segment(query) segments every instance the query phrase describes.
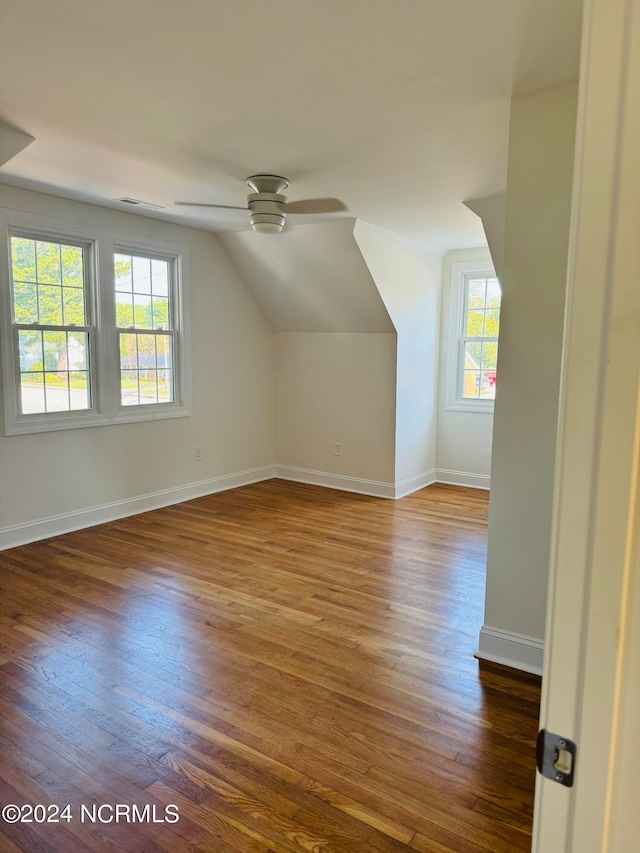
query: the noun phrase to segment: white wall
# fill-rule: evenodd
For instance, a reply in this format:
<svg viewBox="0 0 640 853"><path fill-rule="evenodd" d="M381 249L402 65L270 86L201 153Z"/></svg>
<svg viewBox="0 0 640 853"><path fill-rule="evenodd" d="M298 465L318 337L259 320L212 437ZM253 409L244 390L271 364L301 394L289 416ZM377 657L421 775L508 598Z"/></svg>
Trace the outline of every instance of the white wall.
<svg viewBox="0 0 640 853"><path fill-rule="evenodd" d="M403 241L398 235L358 221L354 236L397 332L395 459L395 484L413 482L413 488L433 481L436 464L436 446L439 324L442 263L440 254Z"/></svg>
<svg viewBox="0 0 640 853"><path fill-rule="evenodd" d="M473 211L481 218L494 268L499 279L502 277L504 250L504 241L506 206L506 193L502 192L494 195L465 202L466 206Z"/></svg>
<svg viewBox="0 0 640 853"><path fill-rule="evenodd" d="M292 248L297 258L293 282L284 289L276 281L277 299L272 292L267 310L278 330L295 323L297 330L276 333L276 460L283 476L392 497L435 480L439 310L441 256L367 223L344 220L330 226L311 225L299 230L296 246L278 246L280 254ZM292 285L304 292L307 307L313 300L324 309L311 317L298 296L294 315L285 295ZM262 303L261 264L254 260L248 274L257 299ZM236 258L239 242L234 236L224 238ZM334 444L341 443L342 455L334 455ZM343 329L336 333L337 308ZM313 247L315 235L319 236L321 251ZM274 264L269 261L267 277L272 276ZM378 304L386 311L381 319Z"/></svg>
<svg viewBox="0 0 640 853"><path fill-rule="evenodd" d="M485 624L480 637L480 656L539 671L542 663L551 526L551 516L568 247L576 110L576 85L565 85L513 98L511 115L501 321L498 371L500 376L495 405Z"/></svg>
<svg viewBox="0 0 640 853"><path fill-rule="evenodd" d="M220 235L220 240L275 331L306 332L394 332L393 327L384 304L353 238L355 219L348 218L304 225L288 225L275 240L273 235L255 233L250 230Z"/></svg>
<svg viewBox="0 0 640 853"><path fill-rule="evenodd" d="M275 333L276 359L276 459L285 476L364 491L380 492L379 484L392 484L394 475L396 334L364 333ZM334 455L334 443L341 443L342 456ZM361 480L367 482L345 484L340 478ZM317 477L318 473L334 475L334 479Z"/></svg>
<svg viewBox="0 0 640 853"><path fill-rule="evenodd" d="M490 250L474 248L450 251L444 258L442 274L442 298L437 436L437 467L440 478L450 482L488 487L491 473L491 455L494 415L486 412L451 411L447 409L447 379L451 358L449 350L449 330L451 319L451 274L452 264L466 261L491 262Z"/></svg>
<svg viewBox="0 0 640 853"><path fill-rule="evenodd" d="M168 490L164 503L191 496L179 488L226 475L272 465L274 457L274 391L272 334L266 319L243 284L217 239L211 234L125 213L4 186L0 187L0 206L185 243L189 251L189 295L191 308L193 416L185 418L108 426L0 438L0 480L4 487L0 504L0 545L37 538L48 531L43 526L14 528L34 521ZM60 520L53 531L91 524L107 515L125 514L126 506L117 509ZM194 446L202 446L205 458L199 464L194 461ZM214 491L216 483L205 484L200 491ZM131 512L145 505L133 502Z"/></svg>
<svg viewBox="0 0 640 853"><path fill-rule="evenodd" d="M395 327L353 236L355 219L349 218L288 227L279 237L243 232L222 235L221 242L275 331L276 375L276 460L280 476L393 497L396 399L395 365L397 356ZM341 456L333 454L336 442L342 445Z"/></svg>

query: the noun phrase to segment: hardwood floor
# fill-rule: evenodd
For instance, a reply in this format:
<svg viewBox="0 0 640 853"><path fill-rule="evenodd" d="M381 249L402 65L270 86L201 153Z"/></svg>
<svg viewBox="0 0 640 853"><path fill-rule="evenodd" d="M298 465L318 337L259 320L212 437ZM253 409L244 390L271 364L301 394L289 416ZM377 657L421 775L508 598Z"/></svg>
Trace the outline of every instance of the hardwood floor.
<svg viewBox="0 0 640 853"><path fill-rule="evenodd" d="M485 492L435 485L397 502L272 480L0 553L0 804L70 804L71 821L0 823L1 853L94 851L244 853L513 853L529 851L540 680L479 665L473 656L482 619L488 497Z"/></svg>

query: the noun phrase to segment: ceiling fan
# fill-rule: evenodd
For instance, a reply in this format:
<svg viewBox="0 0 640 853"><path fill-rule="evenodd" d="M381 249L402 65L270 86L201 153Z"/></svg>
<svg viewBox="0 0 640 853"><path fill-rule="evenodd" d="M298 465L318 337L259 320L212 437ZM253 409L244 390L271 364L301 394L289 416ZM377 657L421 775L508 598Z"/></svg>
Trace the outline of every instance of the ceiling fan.
<svg viewBox="0 0 640 853"><path fill-rule="evenodd" d="M245 184L254 191L247 196L247 203L245 207L177 201L176 205L233 210L249 210L251 225L254 231L265 233L280 233L283 229L287 214L317 214L337 212L347 210L346 206L338 199L330 198L308 199L288 203L286 197L282 193L289 185L288 179L274 175L259 174L248 177Z"/></svg>

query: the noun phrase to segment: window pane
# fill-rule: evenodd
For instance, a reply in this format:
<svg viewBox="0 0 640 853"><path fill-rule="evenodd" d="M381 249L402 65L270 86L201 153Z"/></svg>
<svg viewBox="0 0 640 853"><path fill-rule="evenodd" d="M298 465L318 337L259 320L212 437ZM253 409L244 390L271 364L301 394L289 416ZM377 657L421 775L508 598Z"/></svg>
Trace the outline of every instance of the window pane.
<svg viewBox="0 0 640 853"><path fill-rule="evenodd" d="M157 361L158 369L158 394L159 402L173 402L175 398L174 389L173 354L172 350L173 341L171 336L159 335L156 338Z"/></svg>
<svg viewBox="0 0 640 853"><path fill-rule="evenodd" d="M138 405L139 400L138 383L138 372L133 370L121 370L120 391L121 403L123 406L134 405Z"/></svg>
<svg viewBox="0 0 640 853"><path fill-rule="evenodd" d="M87 333L79 332L69 332L67 335L67 346L68 368L71 371L86 371L88 368L88 349L89 345Z"/></svg>
<svg viewBox="0 0 640 853"><path fill-rule="evenodd" d="M90 397L90 388L89 375L87 371L76 371L69 374L70 398L70 406L71 410L85 410L91 408Z"/></svg>
<svg viewBox="0 0 640 853"><path fill-rule="evenodd" d="M35 241L27 238L19 237L11 237L12 269L14 281L31 282L36 282Z"/></svg>
<svg viewBox="0 0 640 853"><path fill-rule="evenodd" d="M115 254L116 323L119 328L156 329L169 329L171 325L170 286L170 261L134 255ZM130 293L132 297L128 301L124 295Z"/></svg>
<svg viewBox="0 0 640 853"><path fill-rule="evenodd" d="M88 369L89 335L85 332L46 331L42 332L21 331L19 333L20 342L23 412L27 413L78 410L91 408L91 389Z"/></svg>
<svg viewBox="0 0 640 853"><path fill-rule="evenodd" d="M463 370L463 398L478 398L479 394L480 372L472 370Z"/></svg>
<svg viewBox="0 0 640 853"><path fill-rule="evenodd" d="M158 402L172 402L174 398L173 391L173 370L158 370Z"/></svg>
<svg viewBox="0 0 640 853"><path fill-rule="evenodd" d="M134 326L138 328L151 329L152 327L151 308L151 297L146 295L140 295L136 293L134 296Z"/></svg>
<svg viewBox="0 0 640 853"><path fill-rule="evenodd" d="M156 369L156 336L148 334L137 334L138 369L142 369L146 367Z"/></svg>
<svg viewBox="0 0 640 853"><path fill-rule="evenodd" d="M484 309L486 300L486 279L482 279L472 279L468 281L468 288L467 292L468 296L468 309Z"/></svg>
<svg viewBox="0 0 640 853"><path fill-rule="evenodd" d="M37 282L42 283L61 285L61 270L60 245L56 243L37 241L36 246Z"/></svg>
<svg viewBox="0 0 640 853"><path fill-rule="evenodd" d="M135 334L120 334L120 365L121 369L137 369L137 343Z"/></svg>
<svg viewBox="0 0 640 853"><path fill-rule="evenodd" d="M146 367L140 370L139 382L140 392L139 404L144 404L157 403L157 371Z"/></svg>
<svg viewBox="0 0 640 853"><path fill-rule="evenodd" d="M168 297L169 293L168 287L169 285L169 262L162 260L153 259L151 263L152 275L152 291L155 296L164 296Z"/></svg>
<svg viewBox="0 0 640 853"><path fill-rule="evenodd" d="M120 397L122 406L155 404L159 402L170 402L174 401L172 349L172 336L138 333L120 334L120 362L121 372Z"/></svg>
<svg viewBox="0 0 640 853"><path fill-rule="evenodd" d="M42 333L38 331L29 331L19 330L19 354L20 368L21 372L32 371L41 373L44 369L44 358L42 346Z"/></svg>
<svg viewBox="0 0 640 853"><path fill-rule="evenodd" d="M482 336L484 333L484 318L485 314L484 311L470 310L467 315L467 323L465 333L466 336L473 337Z"/></svg>
<svg viewBox="0 0 640 853"><path fill-rule="evenodd" d="M465 342L464 346L463 385L462 396L466 399L476 399L483 396L481 385L482 380L481 373L481 368L483 364L484 352L484 348L485 344L481 342Z"/></svg>
<svg viewBox="0 0 640 853"><path fill-rule="evenodd" d="M39 323L43 325L62 325L63 321L62 304L62 288L57 286L39 285L38 289L39 311Z"/></svg>
<svg viewBox="0 0 640 853"><path fill-rule="evenodd" d="M37 286L34 284L15 283L13 293L15 323L34 324L38 322L37 295Z"/></svg>
<svg viewBox="0 0 640 853"><path fill-rule="evenodd" d="M172 360L172 339L170 335L156 335L156 343L157 363L158 367L173 367Z"/></svg>
<svg viewBox="0 0 640 853"><path fill-rule="evenodd" d="M63 319L64 325L77 325L81 326L86 324L85 315L84 292L82 288L72 287L63 287Z"/></svg>
<svg viewBox="0 0 640 853"><path fill-rule="evenodd" d="M496 278L488 279L487 286L487 308L499 308L501 303L501 291L498 279Z"/></svg>
<svg viewBox="0 0 640 853"><path fill-rule="evenodd" d="M41 372L21 374L21 410L23 414L37 414L45 412L44 376Z"/></svg>
<svg viewBox="0 0 640 853"><path fill-rule="evenodd" d="M488 337L498 337L499 333L499 327L500 309L491 309L486 312L485 329L485 335Z"/></svg>
<svg viewBox="0 0 640 853"><path fill-rule="evenodd" d="M133 289L135 293L151 294L151 259L144 257L133 256Z"/></svg>
<svg viewBox="0 0 640 853"><path fill-rule="evenodd" d="M169 298L154 296L152 303L152 314L153 328L159 329L157 328L168 329L169 327Z"/></svg>
<svg viewBox="0 0 640 853"><path fill-rule="evenodd" d="M493 371L490 372L482 372L480 382L480 396L484 399L495 399L496 373Z"/></svg>
<svg viewBox="0 0 640 853"><path fill-rule="evenodd" d="M131 256L119 254L114 254L115 288L117 291L132 292L132 261Z"/></svg>
<svg viewBox="0 0 640 853"><path fill-rule="evenodd" d="M46 408L48 412L61 411L69 411L70 406L69 399L68 375L65 371L58 373L45 373Z"/></svg>
<svg viewBox="0 0 640 853"><path fill-rule="evenodd" d="M11 247L14 319L19 324L62 325L86 325L86 311L84 287L84 250L80 247L56 242L35 240L21 237L11 237Z"/></svg>
<svg viewBox="0 0 640 853"><path fill-rule="evenodd" d="M66 332L43 332L44 364L45 371L53 371L66 370L68 361L66 342Z"/></svg>
<svg viewBox="0 0 640 853"><path fill-rule="evenodd" d="M497 359L498 343L492 343L484 342L482 346L482 355L481 368L484 370L490 370L495 371L497 367Z"/></svg>
<svg viewBox="0 0 640 853"><path fill-rule="evenodd" d="M464 357L464 369L472 369L476 370L480 368L482 355L482 343L466 342L465 344Z"/></svg>
<svg viewBox="0 0 640 853"><path fill-rule="evenodd" d="M62 277L63 285L69 287L82 287L84 279L83 268L83 251L80 247L65 245L61 247L62 273Z"/></svg>
<svg viewBox="0 0 640 853"><path fill-rule="evenodd" d="M116 325L121 328L129 328L134 325L133 312L132 293L116 292Z"/></svg>

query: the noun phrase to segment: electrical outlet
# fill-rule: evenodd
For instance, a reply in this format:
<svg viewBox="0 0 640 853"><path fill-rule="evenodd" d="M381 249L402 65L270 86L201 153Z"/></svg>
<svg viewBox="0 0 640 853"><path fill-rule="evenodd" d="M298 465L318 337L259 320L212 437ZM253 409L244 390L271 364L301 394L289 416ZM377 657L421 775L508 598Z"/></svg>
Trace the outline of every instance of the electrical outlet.
<svg viewBox="0 0 640 853"><path fill-rule="evenodd" d="M337 456L341 456L342 454L342 447L341 443L334 443L334 455Z"/></svg>
<svg viewBox="0 0 640 853"><path fill-rule="evenodd" d="M201 447L195 447L194 452L194 460L197 462L201 462L203 459L203 448Z"/></svg>

